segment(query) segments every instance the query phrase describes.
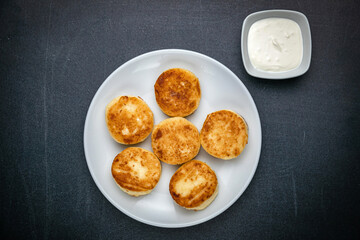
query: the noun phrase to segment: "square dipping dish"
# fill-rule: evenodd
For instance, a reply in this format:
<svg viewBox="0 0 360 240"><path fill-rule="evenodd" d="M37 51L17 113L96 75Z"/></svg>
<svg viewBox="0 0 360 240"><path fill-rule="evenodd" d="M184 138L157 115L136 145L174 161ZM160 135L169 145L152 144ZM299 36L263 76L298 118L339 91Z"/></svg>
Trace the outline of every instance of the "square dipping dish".
<svg viewBox="0 0 360 240"><path fill-rule="evenodd" d="M241 44L242 58L244 66L249 75L260 78L277 80L284 79L293 78L302 75L309 69L311 58L312 46L311 39L311 35L309 23L305 15L299 12L287 10L267 10L253 13L247 16L243 23L242 30L241 40ZM295 68L287 71L277 72L269 71L265 71L255 68L252 64L249 57L248 50L248 36L250 28L254 23L258 21L267 18L283 18L292 20L298 24L300 28L302 36L303 51L301 63Z"/></svg>

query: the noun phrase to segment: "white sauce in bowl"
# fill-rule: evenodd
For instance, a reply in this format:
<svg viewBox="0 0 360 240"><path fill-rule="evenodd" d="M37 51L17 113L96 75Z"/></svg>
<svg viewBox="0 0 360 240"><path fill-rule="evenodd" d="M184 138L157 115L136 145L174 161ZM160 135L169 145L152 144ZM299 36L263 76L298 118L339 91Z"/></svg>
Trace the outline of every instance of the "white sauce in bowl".
<svg viewBox="0 0 360 240"><path fill-rule="evenodd" d="M298 24L292 20L283 18L266 18L256 22L250 27L248 37L248 52L251 63L257 69L265 71L280 72L294 69L300 65L303 54L303 47L301 30Z"/></svg>

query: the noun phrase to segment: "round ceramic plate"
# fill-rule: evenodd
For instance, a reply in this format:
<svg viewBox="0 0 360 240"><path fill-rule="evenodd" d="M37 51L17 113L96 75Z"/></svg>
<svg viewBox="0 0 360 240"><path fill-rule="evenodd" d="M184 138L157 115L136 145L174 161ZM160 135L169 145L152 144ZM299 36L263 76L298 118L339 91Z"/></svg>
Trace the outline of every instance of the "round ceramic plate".
<svg viewBox="0 0 360 240"><path fill-rule="evenodd" d="M155 226L172 228L192 226L210 220L226 210L238 199L250 183L257 167L260 155L262 138L260 120L256 106L249 92L237 76L219 62L205 55L190 51L170 49L172 50L162 50L146 53L127 62L114 71L104 82L98 90L93 99L88 110L84 130L84 149L87 162L90 172L96 184L105 197L117 208L125 214L141 222ZM228 161L214 158L201 149L195 159L206 162L217 174L219 186L219 193L213 202L205 209L201 211L189 211L178 206L172 199L168 189L170 178L179 166L175 166L162 163L162 174L159 182L153 191L148 195L137 197L132 197L123 192L114 181L111 174L111 167L114 157L127 147L114 141L109 134L105 121L105 106L114 98L121 95L130 95L139 96L145 100L154 113L155 124L169 117L162 113L155 100L154 85L158 77L163 71L175 67L189 69L199 78L202 93L202 97L198 109L191 115L186 118L200 130L208 113L223 109L230 109L243 116L248 125L249 131L248 143L239 157ZM144 142L134 145L152 151L150 135Z"/></svg>

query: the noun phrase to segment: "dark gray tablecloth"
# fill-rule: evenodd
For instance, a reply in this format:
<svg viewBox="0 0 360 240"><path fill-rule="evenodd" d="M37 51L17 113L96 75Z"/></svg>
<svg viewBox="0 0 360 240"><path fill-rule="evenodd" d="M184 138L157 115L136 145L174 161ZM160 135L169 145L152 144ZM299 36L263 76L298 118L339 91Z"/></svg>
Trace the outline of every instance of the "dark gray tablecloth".
<svg viewBox="0 0 360 240"><path fill-rule="evenodd" d="M360 183L360 101L360 26L359 1L185 1L46 1L1 1L0 28L0 127L1 234L1 239L99 239L131 238L142 239L226 239L359 239L360 215L359 197ZM88 107L97 89L111 72L131 58L150 51L168 48L188 49L205 54L223 63L240 78L253 96L260 115L263 133L262 153L256 174L245 193L227 211L206 223L183 229L166 229L149 226L132 219L116 209L99 191L89 173L83 150L83 128ZM240 45L242 22L248 14L265 9L291 9L304 13L310 22L313 48L311 66L306 74L298 78L280 81L257 79L247 75L242 63Z"/></svg>

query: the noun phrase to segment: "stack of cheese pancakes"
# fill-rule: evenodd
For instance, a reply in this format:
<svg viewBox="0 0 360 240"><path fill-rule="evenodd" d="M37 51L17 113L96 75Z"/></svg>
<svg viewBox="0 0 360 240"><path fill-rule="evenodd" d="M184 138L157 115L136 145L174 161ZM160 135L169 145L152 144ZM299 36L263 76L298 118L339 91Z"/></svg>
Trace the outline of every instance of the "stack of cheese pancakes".
<svg viewBox="0 0 360 240"><path fill-rule="evenodd" d="M151 134L151 143L153 152L137 147L129 147L122 151L114 158L111 171L114 179L120 189L132 196L138 196L148 194L154 189L160 179L161 173L161 161L167 164L181 165L171 178L169 185L170 195L177 204L189 210L200 210L205 208L215 199L219 190L217 176L210 166L203 162L195 159L202 145L206 152L217 158L227 160L235 158L240 155L247 143L248 135L248 128L244 119L234 111L228 110L221 110L208 114L200 131L189 121L185 117L191 114L198 108L201 97L201 90L199 81L195 74L185 69L173 68L162 73L155 82L154 88L156 101L161 110L169 117L154 127L154 118L153 113L147 104L140 97L132 96L118 96L107 105L105 117L110 136L118 143L128 145L136 144L143 141Z"/></svg>

